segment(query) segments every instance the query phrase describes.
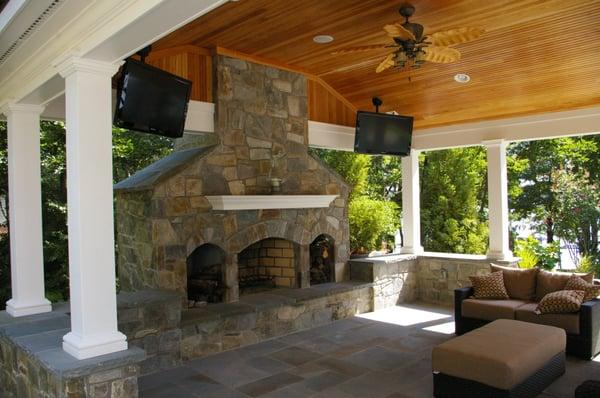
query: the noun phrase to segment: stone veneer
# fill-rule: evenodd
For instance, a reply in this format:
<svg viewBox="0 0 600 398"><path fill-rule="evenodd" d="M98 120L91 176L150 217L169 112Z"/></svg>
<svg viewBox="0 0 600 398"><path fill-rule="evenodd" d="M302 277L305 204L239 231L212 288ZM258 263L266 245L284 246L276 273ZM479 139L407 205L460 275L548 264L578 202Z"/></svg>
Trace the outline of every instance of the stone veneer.
<svg viewBox="0 0 600 398"><path fill-rule="evenodd" d="M174 153L116 185L117 197L117 224L118 264L121 287L125 290L156 288L174 290L184 296L187 288L186 258L199 246L208 243L218 246L227 254L224 268L225 302L233 302L239 298L237 256L245 248L263 239L272 238L286 239L299 247L297 287L308 287L310 283L309 245L319 234L328 234L335 242L335 281L348 280L346 264L349 257L349 237L347 202L350 189L341 178L308 153L307 82L303 75L216 55L214 62L216 118L214 139L203 139L198 142L218 142L216 146L185 149ZM339 196L328 208L312 209L213 211L205 195L245 195L270 193L270 178L282 178L281 194L334 194Z"/></svg>

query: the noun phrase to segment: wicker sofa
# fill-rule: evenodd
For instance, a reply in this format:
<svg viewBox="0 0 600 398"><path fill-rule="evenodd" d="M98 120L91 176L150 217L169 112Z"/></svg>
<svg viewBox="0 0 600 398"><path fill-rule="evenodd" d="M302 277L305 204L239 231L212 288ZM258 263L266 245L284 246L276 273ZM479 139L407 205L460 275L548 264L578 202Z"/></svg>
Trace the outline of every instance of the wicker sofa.
<svg viewBox="0 0 600 398"><path fill-rule="evenodd" d="M461 335L484 325L497 319L513 319L528 322L559 327L565 330L567 334L567 343L566 352L571 355L586 359L590 359L600 353L600 299L596 298L583 303L578 313L556 314L548 314L538 315L534 313L539 297L534 297L529 300L511 298L507 300L495 300L473 299L473 287L463 287L455 290L455 331L457 335Z"/></svg>

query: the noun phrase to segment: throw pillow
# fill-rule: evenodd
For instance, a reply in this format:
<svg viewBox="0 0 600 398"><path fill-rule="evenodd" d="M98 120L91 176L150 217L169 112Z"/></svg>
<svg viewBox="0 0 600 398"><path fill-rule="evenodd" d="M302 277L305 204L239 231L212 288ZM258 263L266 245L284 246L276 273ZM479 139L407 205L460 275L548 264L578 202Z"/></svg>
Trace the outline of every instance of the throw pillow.
<svg viewBox="0 0 600 398"><path fill-rule="evenodd" d="M542 298L535 311L536 314L561 313L570 313L579 311L582 302L585 295L585 292L581 290L562 290L554 292L548 294Z"/></svg>
<svg viewBox="0 0 600 398"><path fill-rule="evenodd" d="M534 300L536 293L536 280L539 268L525 269L501 266L494 264L490 264L491 271L494 272L503 271L504 284L510 298L514 299L530 301Z"/></svg>
<svg viewBox="0 0 600 398"><path fill-rule="evenodd" d="M585 295L583 301L588 301L594 299L600 295L600 285L596 285L587 282L582 278L575 275L572 275L567 282L565 286L565 290L581 290L585 292Z"/></svg>
<svg viewBox="0 0 600 398"><path fill-rule="evenodd" d="M509 297L504 284L503 274L502 270L485 275L477 276L469 276L474 289L473 297L479 299L508 299Z"/></svg>
<svg viewBox="0 0 600 398"><path fill-rule="evenodd" d="M536 296L536 300L540 301L546 294L561 290L565 290L565 285L572 274L562 272L549 272L544 270L540 270L537 275ZM589 273L587 274L573 274L579 276L587 282L592 283L593 281L593 273Z"/></svg>

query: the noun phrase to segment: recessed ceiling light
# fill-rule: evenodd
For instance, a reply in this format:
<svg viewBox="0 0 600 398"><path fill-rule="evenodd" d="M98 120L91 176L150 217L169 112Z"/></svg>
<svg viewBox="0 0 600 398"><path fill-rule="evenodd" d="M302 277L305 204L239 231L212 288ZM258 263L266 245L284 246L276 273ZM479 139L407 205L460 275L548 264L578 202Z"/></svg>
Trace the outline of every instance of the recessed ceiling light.
<svg viewBox="0 0 600 398"><path fill-rule="evenodd" d="M468 83L471 79L469 75L463 73L459 73L454 76L454 80L459 83Z"/></svg>
<svg viewBox="0 0 600 398"><path fill-rule="evenodd" d="M320 44L324 44L332 42L334 39L332 36L328 35L318 35L313 37L313 41L316 43Z"/></svg>

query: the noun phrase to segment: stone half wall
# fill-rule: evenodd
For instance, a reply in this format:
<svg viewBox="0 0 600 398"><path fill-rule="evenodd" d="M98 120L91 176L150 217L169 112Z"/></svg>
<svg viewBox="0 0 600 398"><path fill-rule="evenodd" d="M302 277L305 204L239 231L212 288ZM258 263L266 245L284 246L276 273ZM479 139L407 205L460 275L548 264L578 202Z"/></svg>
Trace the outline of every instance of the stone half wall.
<svg viewBox="0 0 600 398"><path fill-rule="evenodd" d="M220 247L227 255L223 279L227 290L225 301L236 301L239 295L237 288L238 272L237 256L245 248L263 239L272 238L286 239L299 247L297 288L310 285L309 266L309 245L321 234L329 235L335 242L335 281L347 280L346 264L349 257L349 234L347 204L350 188L342 178L308 153L306 78L301 75L218 55L215 59L216 130L213 139L202 138L202 142L218 142L217 145L177 151L115 186L117 193L117 231L119 278L123 290L158 288L180 291L184 296L187 286L187 257L199 246L210 243ZM339 196L328 208L310 209L213 211L205 195L256 195L271 193L270 178L282 178L280 194L289 195L334 194Z"/></svg>

